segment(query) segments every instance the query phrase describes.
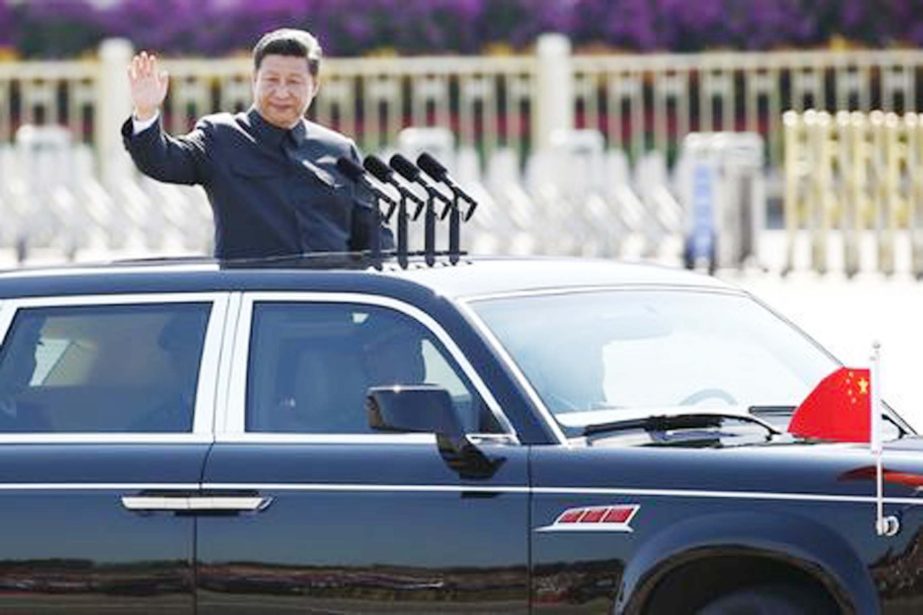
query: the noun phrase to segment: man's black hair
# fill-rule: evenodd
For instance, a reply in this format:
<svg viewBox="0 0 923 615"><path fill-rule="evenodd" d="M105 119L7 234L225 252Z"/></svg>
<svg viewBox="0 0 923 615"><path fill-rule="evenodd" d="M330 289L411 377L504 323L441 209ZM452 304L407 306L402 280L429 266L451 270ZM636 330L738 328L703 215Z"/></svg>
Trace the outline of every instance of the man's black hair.
<svg viewBox="0 0 923 615"><path fill-rule="evenodd" d="M316 77L319 71L320 62L322 55L322 49L316 38L308 32L303 30L285 28L272 31L263 36L254 47L252 53L255 70L259 70L263 58L267 55L277 55L299 57L307 59L310 74Z"/></svg>

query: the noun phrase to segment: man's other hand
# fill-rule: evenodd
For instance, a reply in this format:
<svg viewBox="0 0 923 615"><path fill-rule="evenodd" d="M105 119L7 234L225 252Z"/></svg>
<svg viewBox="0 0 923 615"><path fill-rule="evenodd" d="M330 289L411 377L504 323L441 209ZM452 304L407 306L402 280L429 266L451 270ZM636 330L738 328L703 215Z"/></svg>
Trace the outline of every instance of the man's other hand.
<svg viewBox="0 0 923 615"><path fill-rule="evenodd" d="M156 56L143 51L134 56L128 70L131 94L134 107L134 115L137 120L144 121L154 117L165 99L168 87L168 72L159 70Z"/></svg>

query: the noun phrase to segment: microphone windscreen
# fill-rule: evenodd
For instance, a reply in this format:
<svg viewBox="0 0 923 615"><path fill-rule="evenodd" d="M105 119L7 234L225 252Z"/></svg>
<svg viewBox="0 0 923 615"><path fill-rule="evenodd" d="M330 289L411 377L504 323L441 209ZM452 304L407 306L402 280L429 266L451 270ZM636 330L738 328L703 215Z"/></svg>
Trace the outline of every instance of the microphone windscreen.
<svg viewBox="0 0 923 615"><path fill-rule="evenodd" d="M379 158L373 155L369 155L364 159L363 164L366 171L367 171L377 179L383 182L389 182L393 171Z"/></svg>
<svg viewBox="0 0 923 615"><path fill-rule="evenodd" d="M447 173L447 169L433 157L424 151L417 159L417 164L422 170L435 179L442 180Z"/></svg>
<svg viewBox="0 0 923 615"><path fill-rule="evenodd" d="M391 167L401 175L401 176L410 181L416 181L419 175L419 169L411 162L406 158L400 154L395 154L390 158L389 163Z"/></svg>
<svg viewBox="0 0 923 615"><path fill-rule="evenodd" d="M355 182L359 181L365 173L362 167L360 166L354 161L346 157L341 157L337 160L336 167L346 177Z"/></svg>

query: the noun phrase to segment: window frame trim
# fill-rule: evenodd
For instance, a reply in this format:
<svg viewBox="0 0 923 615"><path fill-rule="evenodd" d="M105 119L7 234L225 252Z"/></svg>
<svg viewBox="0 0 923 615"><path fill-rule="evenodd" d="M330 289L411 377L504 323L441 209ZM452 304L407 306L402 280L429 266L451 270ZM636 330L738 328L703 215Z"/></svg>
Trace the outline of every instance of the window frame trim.
<svg viewBox="0 0 923 615"><path fill-rule="evenodd" d="M108 306L183 303L207 303L210 307L200 361L192 428L191 432L130 432L0 433L0 444L29 443L103 443L170 444L209 443L214 441L213 429L217 397L217 386L221 356L223 352L225 329L229 301L227 292L182 292L152 293L135 293L104 294L8 298L0 302L0 349L5 341L16 314L21 310L39 308Z"/></svg>
<svg viewBox="0 0 923 615"><path fill-rule="evenodd" d="M242 293L228 381L227 403L219 407L215 425L215 442L244 443L278 442L332 444L357 444L361 442L372 444L416 444L433 439L433 434L318 434L247 432L245 425L250 345L255 303L351 304L371 306L392 309L414 320L438 340L498 421L504 431L500 434L488 434L514 445L521 444L515 428L503 412L498 402L477 371L452 338L436 320L419 308L399 299L387 296L363 293L311 291L259 291ZM483 434L472 433L468 436L477 437Z"/></svg>

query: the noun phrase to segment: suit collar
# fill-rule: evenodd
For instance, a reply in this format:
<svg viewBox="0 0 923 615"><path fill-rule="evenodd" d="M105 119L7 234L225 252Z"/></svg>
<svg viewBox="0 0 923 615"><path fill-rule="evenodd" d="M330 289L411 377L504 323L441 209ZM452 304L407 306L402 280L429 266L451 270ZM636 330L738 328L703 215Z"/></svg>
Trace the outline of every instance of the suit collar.
<svg viewBox="0 0 923 615"><path fill-rule="evenodd" d="M283 129L273 125L268 122L263 118L255 107L251 107L247 113L251 125L258 139L268 144L275 146L281 146L287 134L291 133L297 143L300 147L307 138L307 134L306 121L303 119L290 130Z"/></svg>
<svg viewBox="0 0 923 615"><path fill-rule="evenodd" d="M316 127L312 129L312 124L303 118L293 129L287 130L279 128L267 122L253 106L246 114L253 133L261 147L277 151L282 147L287 134L291 133L300 147L310 140L312 131L316 137ZM312 174L324 183L331 187L339 185L335 176L323 168L319 166L306 155L299 155L296 160L299 167Z"/></svg>
<svg viewBox="0 0 923 615"><path fill-rule="evenodd" d="M304 144L308 137L306 124L308 123L302 118L293 128L289 130L296 142L299 147Z"/></svg>

